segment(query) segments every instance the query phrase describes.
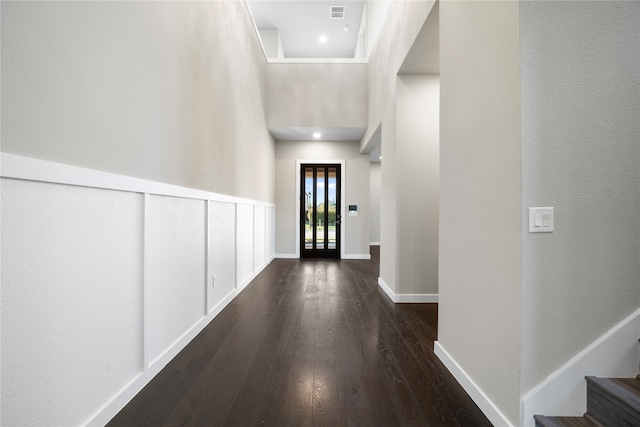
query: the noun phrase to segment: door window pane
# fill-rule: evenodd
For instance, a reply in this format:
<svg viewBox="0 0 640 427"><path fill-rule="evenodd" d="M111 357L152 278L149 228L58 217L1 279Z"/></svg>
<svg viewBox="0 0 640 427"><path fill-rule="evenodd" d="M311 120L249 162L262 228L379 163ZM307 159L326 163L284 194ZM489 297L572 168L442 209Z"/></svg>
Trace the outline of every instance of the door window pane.
<svg viewBox="0 0 640 427"><path fill-rule="evenodd" d="M326 228L325 219L325 184L326 180L325 175L326 168L317 168L316 195L315 223L316 237L316 249L325 249L325 226Z"/></svg>
<svg viewBox="0 0 640 427"><path fill-rule="evenodd" d="M336 249L337 214L338 216L337 207L337 172L336 168L328 168L328 213L327 217L328 235L328 249Z"/></svg>
<svg viewBox="0 0 640 427"><path fill-rule="evenodd" d="M313 207L314 205L313 198L314 193L313 176L313 168L305 168L304 175L304 180L305 194L303 203L305 208L304 231L304 235L305 249L313 249L313 221L314 211Z"/></svg>

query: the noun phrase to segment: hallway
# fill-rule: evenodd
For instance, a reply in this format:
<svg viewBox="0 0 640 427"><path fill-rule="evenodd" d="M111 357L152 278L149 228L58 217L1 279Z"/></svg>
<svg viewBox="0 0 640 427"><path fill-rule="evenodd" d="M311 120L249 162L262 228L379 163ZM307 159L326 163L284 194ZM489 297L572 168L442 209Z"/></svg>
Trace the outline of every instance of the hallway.
<svg viewBox="0 0 640 427"><path fill-rule="evenodd" d="M401 426L481 426L490 424L432 352L437 328L437 306L433 304L393 304L378 287L379 247L372 247L372 260L296 260L276 259L107 425L111 426L208 425L246 426L257 425L288 426L322 425Z"/></svg>

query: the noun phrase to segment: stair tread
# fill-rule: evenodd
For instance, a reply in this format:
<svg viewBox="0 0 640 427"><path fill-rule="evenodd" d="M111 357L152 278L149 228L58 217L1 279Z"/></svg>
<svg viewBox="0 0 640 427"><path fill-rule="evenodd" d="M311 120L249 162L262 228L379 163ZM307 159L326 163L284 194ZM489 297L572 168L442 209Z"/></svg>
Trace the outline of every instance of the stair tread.
<svg viewBox="0 0 640 427"><path fill-rule="evenodd" d="M559 416L551 417L535 415L534 417L536 421L536 425L542 427L599 427L601 424L596 423L585 417L573 417Z"/></svg>
<svg viewBox="0 0 640 427"><path fill-rule="evenodd" d="M622 401L634 410L640 412L640 380L636 378L605 378L588 376L586 378L588 383L596 385L607 392Z"/></svg>
<svg viewBox="0 0 640 427"><path fill-rule="evenodd" d="M611 380L619 384L628 390L640 396L640 381L636 378L612 378Z"/></svg>

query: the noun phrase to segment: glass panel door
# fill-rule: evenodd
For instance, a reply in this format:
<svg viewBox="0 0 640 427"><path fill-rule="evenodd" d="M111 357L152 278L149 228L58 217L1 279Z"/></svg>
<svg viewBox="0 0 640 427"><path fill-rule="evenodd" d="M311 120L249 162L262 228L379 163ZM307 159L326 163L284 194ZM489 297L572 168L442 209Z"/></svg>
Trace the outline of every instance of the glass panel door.
<svg viewBox="0 0 640 427"><path fill-rule="evenodd" d="M324 165L304 164L301 169L301 208L300 212L301 246L301 257L340 257L340 246L339 242L340 236L340 165Z"/></svg>

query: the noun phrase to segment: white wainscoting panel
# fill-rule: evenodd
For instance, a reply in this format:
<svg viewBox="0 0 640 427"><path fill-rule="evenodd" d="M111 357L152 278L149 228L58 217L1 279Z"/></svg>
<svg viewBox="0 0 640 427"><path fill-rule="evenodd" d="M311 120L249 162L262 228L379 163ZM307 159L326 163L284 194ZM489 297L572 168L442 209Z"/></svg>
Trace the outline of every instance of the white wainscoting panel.
<svg viewBox="0 0 640 427"><path fill-rule="evenodd" d="M275 254L275 208L271 207L267 207L266 210L266 251L267 262L270 262L274 258Z"/></svg>
<svg viewBox="0 0 640 427"><path fill-rule="evenodd" d="M9 179L2 179L2 289L1 305L2 337L2 425L79 425L120 391L142 371L141 303L142 255L142 194Z"/></svg>
<svg viewBox="0 0 640 427"><path fill-rule="evenodd" d="M147 333L149 356L151 364L173 345L184 333L192 328L205 314L205 255L205 201L163 196L150 196L147 217L148 223L147 228L148 238L146 279Z"/></svg>
<svg viewBox="0 0 640 427"><path fill-rule="evenodd" d="M235 290L236 284L236 204L222 202L210 202L209 225L209 249L208 306L209 313L226 297ZM212 287L213 275L216 275L216 286Z"/></svg>
<svg viewBox="0 0 640 427"><path fill-rule="evenodd" d="M254 271L253 265L254 249L253 251L254 235L253 237L254 229L254 206L243 204L237 204L237 233L236 237L237 251L237 287L240 291L246 286L251 279Z"/></svg>
<svg viewBox="0 0 640 427"><path fill-rule="evenodd" d="M104 425L125 405L239 293L264 266L273 252L275 208L272 204L24 157L0 152L2 273L0 308L2 331L1 411L0 425ZM216 287L212 287L212 275L216 274ZM254 241L263 247L254 252Z"/></svg>
<svg viewBox="0 0 640 427"><path fill-rule="evenodd" d="M254 263L253 270L256 271L262 268L265 265L266 257L266 216L265 207L261 206L255 206L254 211Z"/></svg>

